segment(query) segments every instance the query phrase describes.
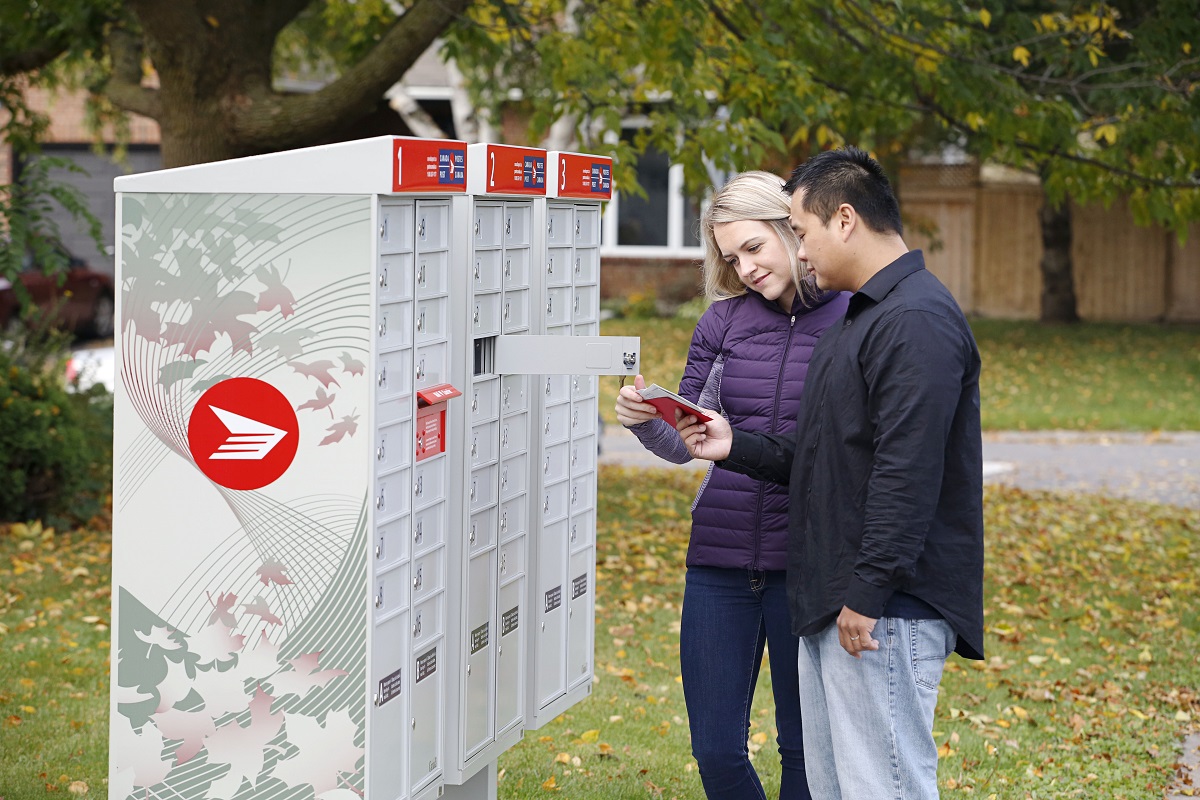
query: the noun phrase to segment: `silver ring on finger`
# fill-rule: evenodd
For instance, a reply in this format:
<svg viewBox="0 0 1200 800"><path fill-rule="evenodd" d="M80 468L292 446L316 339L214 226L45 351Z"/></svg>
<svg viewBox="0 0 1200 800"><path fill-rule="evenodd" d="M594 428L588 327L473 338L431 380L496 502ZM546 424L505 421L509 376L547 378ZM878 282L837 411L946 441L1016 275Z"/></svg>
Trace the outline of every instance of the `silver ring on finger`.
<svg viewBox="0 0 1200 800"><path fill-rule="evenodd" d="M849 637L850 641L854 641L859 639L861 637L859 636L851 636L853 637Z"/></svg>

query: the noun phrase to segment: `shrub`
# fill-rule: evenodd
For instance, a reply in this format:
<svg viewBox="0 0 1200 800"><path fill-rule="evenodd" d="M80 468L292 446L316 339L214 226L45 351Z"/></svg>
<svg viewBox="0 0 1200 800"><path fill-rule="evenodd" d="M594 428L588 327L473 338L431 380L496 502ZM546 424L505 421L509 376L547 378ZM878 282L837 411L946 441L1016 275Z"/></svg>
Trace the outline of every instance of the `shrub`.
<svg viewBox="0 0 1200 800"><path fill-rule="evenodd" d="M691 299L681 304L675 311L675 316L680 319L696 323L711 304L707 297L699 296Z"/></svg>
<svg viewBox="0 0 1200 800"><path fill-rule="evenodd" d="M629 318L646 319L660 317L656 295L651 291L635 292L629 295L624 315Z"/></svg>
<svg viewBox="0 0 1200 800"><path fill-rule="evenodd" d="M102 388L81 394L69 394L64 383L66 337L58 333L35 329L7 336L0 346L0 521L44 519L52 524L63 521L85 520L104 507L111 485L111 399Z"/></svg>

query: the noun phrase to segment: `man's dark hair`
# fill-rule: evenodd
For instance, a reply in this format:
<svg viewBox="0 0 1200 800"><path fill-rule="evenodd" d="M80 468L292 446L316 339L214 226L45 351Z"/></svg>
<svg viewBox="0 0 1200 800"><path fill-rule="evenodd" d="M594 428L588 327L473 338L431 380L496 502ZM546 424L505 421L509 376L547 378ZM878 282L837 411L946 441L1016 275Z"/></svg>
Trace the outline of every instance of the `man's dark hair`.
<svg viewBox="0 0 1200 800"><path fill-rule="evenodd" d="M877 233L894 233L902 236L903 230L898 203L881 165L865 151L853 146L820 153L794 169L784 187L784 192L793 195L799 190L804 190L803 209L827 223L841 204L850 204L869 229Z"/></svg>

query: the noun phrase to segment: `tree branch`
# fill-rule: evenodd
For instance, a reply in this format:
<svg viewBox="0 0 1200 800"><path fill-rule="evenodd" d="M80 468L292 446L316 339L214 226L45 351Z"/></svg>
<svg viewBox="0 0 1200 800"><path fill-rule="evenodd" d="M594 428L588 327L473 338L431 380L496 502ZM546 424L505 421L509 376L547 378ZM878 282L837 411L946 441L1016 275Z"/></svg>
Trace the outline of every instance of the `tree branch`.
<svg viewBox="0 0 1200 800"><path fill-rule="evenodd" d="M1163 88L1162 83L1152 78L1115 84L1094 84L1089 82L1098 76L1147 69L1151 66L1143 61L1115 64L1098 67L1070 78L1057 78L1046 72L1039 76L1020 69L1005 66L990 60L967 57L962 54L904 34L889 26L859 3L849 0L848 7L859 15L859 23L875 36L892 38L907 45L914 54L929 51L956 62L992 70L1012 78L1023 85L1044 88L1052 88L1072 93L1083 102L1082 94L1098 91L1113 91L1154 87ZM1057 34L1046 33L1005 46L1005 51L1018 45L1034 44L1043 41L1057 38ZM1188 59L1171 66L1168 73L1197 59ZM828 19L830 25L844 33L844 28L835 25L832 19ZM997 48L990 51L994 54L1002 52ZM1170 91L1179 91L1173 85Z"/></svg>
<svg viewBox="0 0 1200 800"><path fill-rule="evenodd" d="M13 75L34 71L42 68L54 61L69 49L69 37L62 36L55 39L43 42L39 46L12 53L7 53L0 57L0 74Z"/></svg>
<svg viewBox="0 0 1200 800"><path fill-rule="evenodd" d="M717 20L724 27L738 40L744 42L746 37L728 15L717 4L714 0L705 0L705 4L709 9Z"/></svg>
<svg viewBox="0 0 1200 800"><path fill-rule="evenodd" d="M369 53L340 77L317 92L304 95L275 95L262 99L261 104L275 107L266 114L261 106L236 115L235 126L244 141L254 141L259 149L283 149L332 132L348 121L366 114L379 103L384 94L412 65L436 38L465 10L472 0L419 0L394 24Z"/></svg>
<svg viewBox="0 0 1200 800"><path fill-rule="evenodd" d="M114 26L108 34L107 44L112 64L112 76L102 88L103 92L113 104L126 111L159 120L161 112L160 99L157 90L142 87L142 52L139 40L124 27Z"/></svg>
<svg viewBox="0 0 1200 800"><path fill-rule="evenodd" d="M312 4L312 0L274 0L266 3L263 12L267 29L276 34L298 17L308 6ZM244 13L244 0L235 0L243 9L238 13Z"/></svg>
<svg viewBox="0 0 1200 800"><path fill-rule="evenodd" d="M1037 156L1047 159L1059 159L1091 167L1113 175L1122 177L1142 186L1175 189L1200 190L1200 177L1186 180L1176 180L1168 178L1155 178L1087 156L1064 151L1057 147L1043 147L1030 142L1015 140L1007 143L1027 153L1033 154L1035 162L1042 163ZM933 113L953 128L969 136L979 136L978 132L951 114L930 98L920 97L921 102L927 112Z"/></svg>

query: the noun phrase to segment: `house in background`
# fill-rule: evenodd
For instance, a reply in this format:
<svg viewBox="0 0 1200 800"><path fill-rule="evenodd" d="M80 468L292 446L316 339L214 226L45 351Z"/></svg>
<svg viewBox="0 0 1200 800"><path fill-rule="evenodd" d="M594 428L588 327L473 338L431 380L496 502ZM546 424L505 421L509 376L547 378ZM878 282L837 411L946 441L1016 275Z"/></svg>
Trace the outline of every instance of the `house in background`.
<svg viewBox="0 0 1200 800"><path fill-rule="evenodd" d="M926 250L928 267L944 281L968 314L997 318L1036 319L1040 309L1042 245L1039 217L1042 195L1035 177L973 164L932 164L915 161L900 169L896 183L908 229L907 244ZM1193 225L1185 244L1165 228L1136 226L1126 206L1120 204L1108 209L1097 206L1073 208L1073 257L1078 311L1083 320L1200 322L1200 225ZM638 160L637 176L647 198L615 192L602 220L603 299L641 292L674 304L697 296L700 290L699 204L693 198L701 193L684 186L682 166L671 164L665 153L649 150ZM380 113L346 139L387 134L448 137L527 144L523 119L506 117L497 130L480 129L447 67L431 48L381 102ZM111 183L118 175L161 168L158 125L150 119L131 117L126 160L120 165L94 151L93 138L84 125L84 96L34 92L30 103L48 113L51 121L44 152L69 158L87 173L60 176L82 189L92 210L105 226L105 241L113 242L114 197ZM104 252L64 213L59 220L64 244L95 267L112 272L112 252ZM0 183L9 183L20 166L0 142ZM622 135L633 138L640 121L631 116Z"/></svg>

